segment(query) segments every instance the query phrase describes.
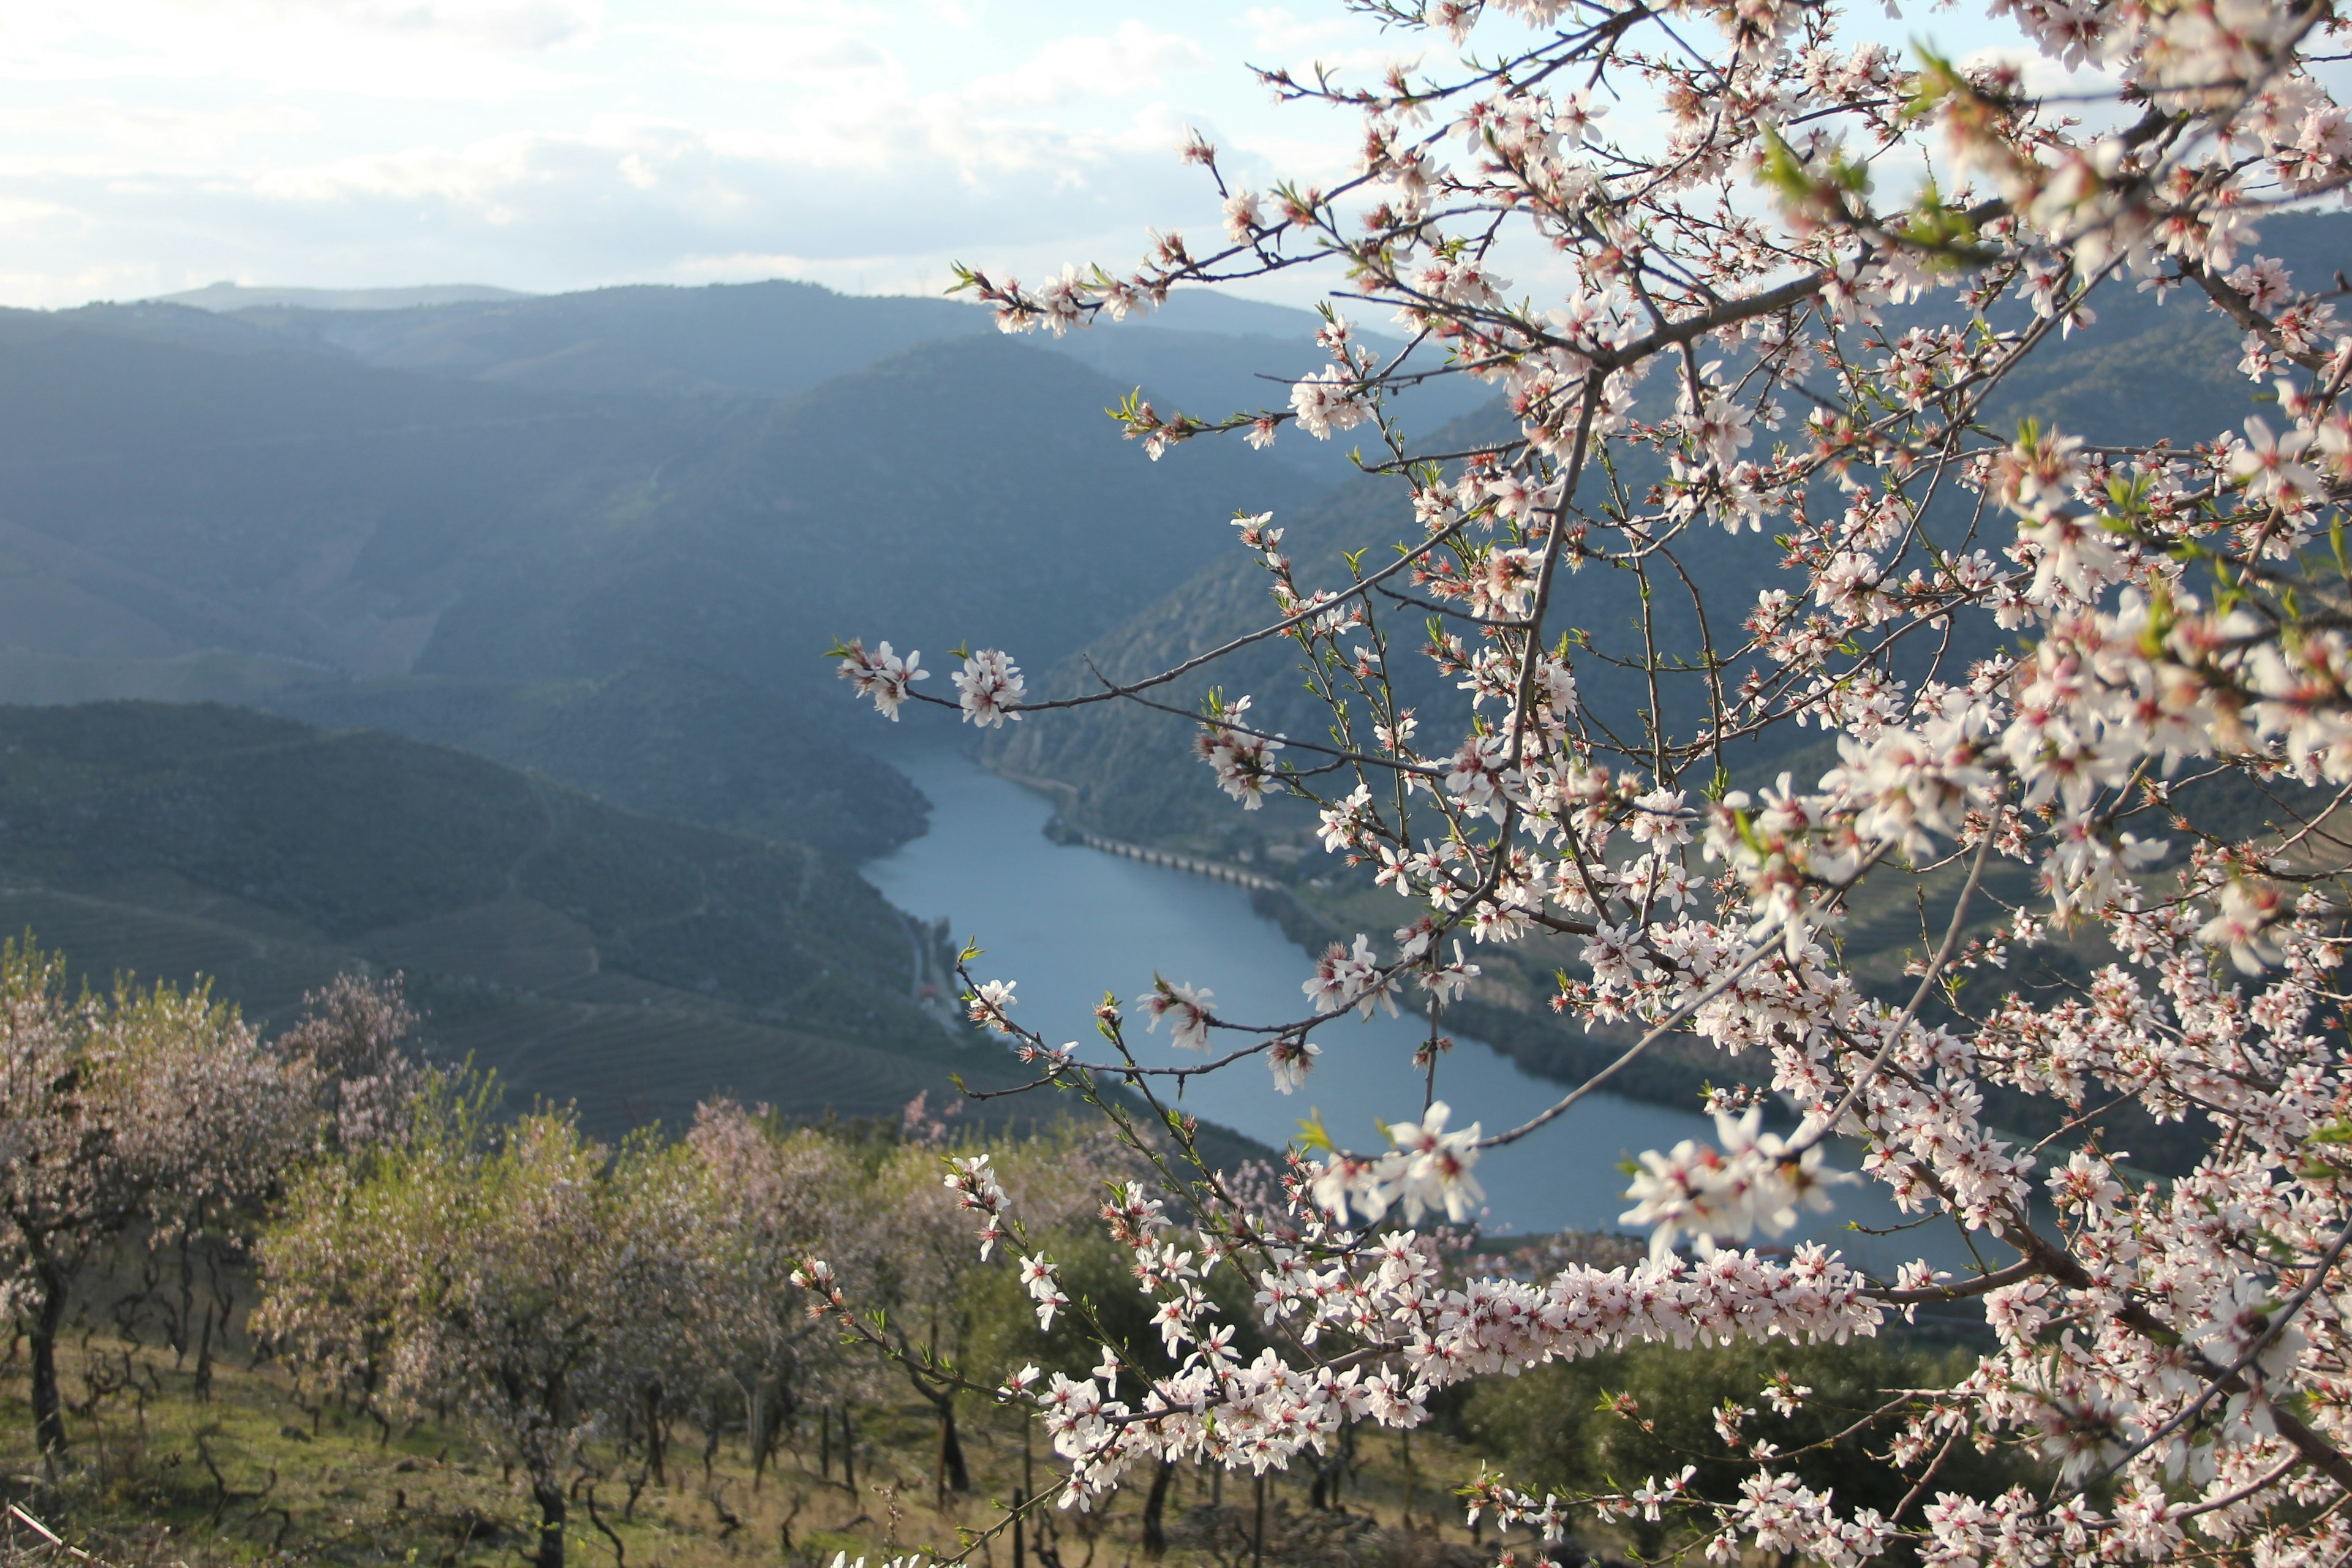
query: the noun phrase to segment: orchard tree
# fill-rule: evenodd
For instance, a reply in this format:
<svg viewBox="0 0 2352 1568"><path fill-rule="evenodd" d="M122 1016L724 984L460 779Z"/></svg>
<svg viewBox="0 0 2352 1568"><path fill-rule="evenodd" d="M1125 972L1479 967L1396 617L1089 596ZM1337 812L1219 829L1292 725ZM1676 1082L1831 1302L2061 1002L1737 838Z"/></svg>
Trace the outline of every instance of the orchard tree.
<svg viewBox="0 0 2352 1568"><path fill-rule="evenodd" d="M0 1302L22 1328L28 1346L35 1439L52 1467L68 1449L56 1368L56 1343L83 1268L104 1249L133 1237L162 1246L245 1223L310 1146L315 1070L268 1047L231 1007L214 1002L205 987L139 989L124 981L107 997L68 994L65 960L27 940L0 947Z"/></svg>
<svg viewBox="0 0 2352 1568"><path fill-rule="evenodd" d="M1936 47L1946 8L1919 7L1907 53L1879 44L1833 4L1760 0L1363 0L1411 59L1365 79L1265 73L1276 95L1359 115L1360 160L1335 184L1245 188L1202 139L1184 149L1224 201L1221 236L1160 235L1138 271L1067 270L1039 287L965 270L1007 331L1064 331L1150 311L1175 288L1332 268L1348 310L1402 329L1406 351L1377 353L1334 308L1319 337L1330 362L1278 406L1202 418L1130 400L1119 417L1156 457L1201 437L1355 439L1411 506L1411 530L1294 563L1276 519L1240 520L1273 594L1263 626L1178 665L1044 700L1006 650L971 653L942 698L887 643L840 648L842 671L884 711L942 701L984 729L1096 701L1160 707L1195 724L1199 756L1242 810L1293 796L1319 812L1323 845L1407 900L1392 938L1363 934L1317 964L1296 1018L1243 1025L1191 975L1101 1014L1103 1048L1049 1041L1018 1024L1010 976L973 977L972 1005L1050 1083L1122 1116L1114 1081L1171 1106L1183 1072L1271 1070L1277 1089L1310 1082L1319 1037L1350 1012L1410 1002L1430 1016L1429 1093L1371 1144L1302 1154L1280 1206L1232 1202L1211 1174L1110 1215L1180 1371L1013 1377L1000 1395L1041 1410L1068 1466L1061 1502L1082 1507L1171 1456L1279 1468L1356 1420L1410 1427L1450 1384L1631 1345L1848 1342L1927 1304L1980 1310L1995 1347L1949 1385L1890 1400L1864 1430L1906 1479L1887 1507L1809 1484L1776 1425L1802 1385L1780 1384L1719 1432L1736 1489L1679 1467L1546 1491L1481 1477L1471 1508L1557 1538L1575 1518L1642 1519L1719 1563L1753 1549L1822 1562L2337 1563L2352 1549L2351 1077L2342 1007L2344 808L2352 797L2352 584L2340 537L2352 484L2352 343L2325 277L2297 277L2263 245L2288 207L2336 203L2352 174L2352 127L2328 90L2345 32L2333 0L1992 0L1965 43L2013 30L2021 58ZM1644 1265L1450 1280L1417 1226L1473 1209L1482 1152L1529 1137L1672 1037L1796 1107L1795 1131L1768 1131L1748 1095L1718 1095L1717 1142L1645 1154L1625 1220L1654 1237ZM1995 420L1996 393L2133 290L2221 318L2255 411L2217 409L2157 433ZM1449 1105L1438 1021L1491 953L1541 938L1574 955L1551 1000L1563 1026L1622 1030L1623 1055L1548 1107ZM1858 1178L1961 1236L1982 1263L1957 1277L1921 1260L1877 1277L1820 1243L1756 1251ZM1309 735L1238 693L1171 700L1246 647L1292 643L1325 713ZM1003 1186L970 1161L945 1178L992 1241L1015 1247L1040 1309L1076 1310ZM1502 427L1438 444L1403 426L1414 384L1472 377L1501 399ZM1921 931L1899 987L1861 973L1841 923L1917 902ZM1275 1342L1239 1357L1199 1276L1244 1270ZM2187 1149L2160 1180L2126 1164L2127 1117ZM1128 1047L1139 1023L1210 1054L1197 1068L1147 1067ZM1965 1443L2049 1468L2038 1487L1944 1461ZM824 1304L855 1325L855 1291L813 1267ZM1989 1121L1990 1102L2053 1133L2029 1146Z"/></svg>
<svg viewBox="0 0 2352 1568"><path fill-rule="evenodd" d="M424 1086L425 1066L413 1049L420 1019L405 1001L404 978L397 973L377 980L346 971L320 991L305 994L301 1017L275 1042L280 1054L315 1068L334 1147L352 1149L402 1138L407 1131L405 1120Z"/></svg>
<svg viewBox="0 0 2352 1568"><path fill-rule="evenodd" d="M976 1387L963 1365L967 1350L998 1341L974 1320L987 1295L977 1288L984 1266L1017 1270L1025 1289L1039 1278L1037 1259L998 1252L999 1234L975 1240L961 1190L942 1184L941 1171L976 1172L990 1184L1007 1184L1034 1225L1052 1230L1097 1213L1112 1181L1128 1173L1131 1161L1115 1142L1063 1129L985 1145L974 1141L945 1150L922 1138L892 1144L853 1200L857 1222L831 1237L833 1248L793 1276L835 1294L845 1287L864 1310L848 1332L887 1353L939 1420L936 1490L968 1492L971 1483L957 1415L958 1396ZM1067 1299L1050 1291L1034 1297L1030 1307L1041 1328L1049 1328Z"/></svg>
<svg viewBox="0 0 2352 1568"><path fill-rule="evenodd" d="M862 1368L846 1361L839 1335L827 1321L811 1317L789 1281L794 1267L823 1251L863 1223L860 1202L866 1172L842 1139L824 1130L779 1126L767 1115L725 1100L701 1106L684 1141L706 1196L700 1220L712 1243L705 1250L720 1263L716 1287L703 1301L694 1319L713 1366L723 1370L741 1404L757 1480L782 1432L809 1404L828 1404L862 1386Z"/></svg>
<svg viewBox="0 0 2352 1568"><path fill-rule="evenodd" d="M380 1375L383 1400L410 1414L451 1410L503 1461L522 1470L540 1514L535 1558L541 1568L562 1568L570 1473L605 1415L619 1321L640 1311L622 1292L627 1213L608 1152L582 1135L569 1112L543 1110L499 1126L487 1115L488 1097L438 1080L413 1112L415 1128L405 1141L316 1167L290 1190L284 1219L263 1242L265 1298L258 1322L289 1353L304 1381L322 1390Z"/></svg>
<svg viewBox="0 0 2352 1568"><path fill-rule="evenodd" d="M808 1401L835 1398L871 1373L845 1363L836 1329L810 1316L789 1281L793 1268L809 1256L838 1252L846 1237L867 1223L858 1208L867 1175L843 1140L822 1130L784 1127L729 1100L698 1105L692 1126L677 1142L646 1142L632 1149L619 1178L628 1209L622 1290L635 1307L622 1315L616 1354L632 1413L644 1422L649 1471L661 1479L668 1410L691 1411L705 1428L709 1453L730 1420L742 1420L757 1482L786 1426Z"/></svg>

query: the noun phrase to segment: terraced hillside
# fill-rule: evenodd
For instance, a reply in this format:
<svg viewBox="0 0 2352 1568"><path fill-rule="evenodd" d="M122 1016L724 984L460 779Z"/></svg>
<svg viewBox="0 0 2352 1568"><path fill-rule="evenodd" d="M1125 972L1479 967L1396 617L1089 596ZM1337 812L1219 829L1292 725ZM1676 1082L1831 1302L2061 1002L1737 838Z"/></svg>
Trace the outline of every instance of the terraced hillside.
<svg viewBox="0 0 2352 1568"><path fill-rule="evenodd" d="M370 731L333 731L222 706L120 702L0 710L0 925L34 931L99 983L119 970L181 981L208 973L253 1016L281 1019L306 991L349 966L406 972L436 1050L499 1068L518 1098L573 1099L599 1130L683 1117L702 1096L724 1091L799 1113L887 1114L957 1070L978 1082L1003 1079L1002 1058L914 995L939 970L938 939L815 851L635 815L473 755Z"/></svg>

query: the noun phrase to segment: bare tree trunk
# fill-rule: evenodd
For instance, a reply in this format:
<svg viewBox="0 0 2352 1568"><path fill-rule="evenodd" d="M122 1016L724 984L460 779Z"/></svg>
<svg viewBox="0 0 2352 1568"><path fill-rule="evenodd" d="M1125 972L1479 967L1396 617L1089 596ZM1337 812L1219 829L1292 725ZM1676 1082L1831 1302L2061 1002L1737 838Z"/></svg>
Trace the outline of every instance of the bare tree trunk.
<svg viewBox="0 0 2352 1568"><path fill-rule="evenodd" d="M752 1466L752 1490L756 1494L760 1489L765 1467L764 1447L769 1418L765 1387L761 1379L755 1375L742 1390L745 1399L745 1436L748 1458Z"/></svg>
<svg viewBox="0 0 2352 1568"><path fill-rule="evenodd" d="M939 1463L939 1497L943 1505L945 1491L952 1490L960 1494L971 1492L971 1482L957 1425L952 1393L942 1393L934 1401L940 1421L940 1439Z"/></svg>
<svg viewBox="0 0 2352 1568"><path fill-rule="evenodd" d="M761 1468L771 1461L791 1433L797 1441L799 1417L802 1413L800 1395L788 1372L779 1372L770 1390L765 1406L766 1415L759 1458Z"/></svg>
<svg viewBox="0 0 2352 1568"><path fill-rule="evenodd" d="M212 1395L213 1379L213 1360L212 1348L216 1304L208 1300L205 1308L193 1385L194 1396L201 1403L209 1403Z"/></svg>
<svg viewBox="0 0 2352 1568"><path fill-rule="evenodd" d="M1163 1459L1160 1465L1147 1497L1141 1521L1141 1544L1144 1556L1156 1561L1164 1555L1167 1546L1164 1526L1165 1507L1175 1466L1173 1460Z"/></svg>
<svg viewBox="0 0 2352 1568"><path fill-rule="evenodd" d="M537 1551L534 1561L537 1568L563 1568L565 1552L564 1531L567 1505L564 1490L559 1481L549 1479L534 1479L532 1489L541 1513Z"/></svg>
<svg viewBox="0 0 2352 1568"><path fill-rule="evenodd" d="M645 1392L647 1456L649 1468L656 1486L667 1489L667 1485L665 1458L666 1437L661 1405L661 1392L658 1384L648 1384Z"/></svg>
<svg viewBox="0 0 2352 1568"><path fill-rule="evenodd" d="M66 1456L67 1443L56 1364L56 1340L65 1314L67 1292L64 1279L46 1268L37 1271L42 1296L26 1334L30 1356L30 1394L37 1445L46 1463L53 1464Z"/></svg>

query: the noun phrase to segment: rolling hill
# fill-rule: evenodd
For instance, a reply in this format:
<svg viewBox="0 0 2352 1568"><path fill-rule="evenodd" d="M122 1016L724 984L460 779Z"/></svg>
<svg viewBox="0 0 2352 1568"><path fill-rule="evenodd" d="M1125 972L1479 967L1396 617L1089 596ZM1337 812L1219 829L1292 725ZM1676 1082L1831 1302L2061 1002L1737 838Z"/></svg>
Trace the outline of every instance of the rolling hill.
<svg viewBox="0 0 2352 1568"><path fill-rule="evenodd" d="M206 973L253 1016L282 1021L307 990L352 964L404 971L429 1017L432 1047L499 1069L516 1096L574 1100L597 1129L684 1117L698 1097L723 1090L801 1113L887 1114L958 1069L982 1079L1004 1076L1002 1055L914 999L919 980L940 974L940 936L894 910L860 879L812 851L627 813L467 753L368 731L332 731L223 706L120 703L0 710L0 925L34 931L100 984L118 970L183 982Z"/></svg>

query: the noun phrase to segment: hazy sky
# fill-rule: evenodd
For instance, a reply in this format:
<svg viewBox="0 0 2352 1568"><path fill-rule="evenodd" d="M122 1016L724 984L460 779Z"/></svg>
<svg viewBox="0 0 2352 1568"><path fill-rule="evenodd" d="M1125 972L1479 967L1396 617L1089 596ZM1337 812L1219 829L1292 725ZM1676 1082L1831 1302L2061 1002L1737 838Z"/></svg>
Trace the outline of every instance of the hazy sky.
<svg viewBox="0 0 2352 1568"><path fill-rule="evenodd" d="M1187 124L1209 130L1244 178L1329 178L1344 166L1353 136L1342 116L1273 104L1243 62L1377 68L1401 47L1333 0L1192 0L1155 7L1006 0L16 0L0 8L0 303L53 306L166 292L215 281L331 286L466 281L545 291L628 280L697 282L793 275L864 292L935 290L956 258L1034 275L1069 259L1132 263L1150 224L1205 229L1216 219L1203 180L1172 156Z"/></svg>
<svg viewBox="0 0 2352 1568"><path fill-rule="evenodd" d="M1199 178L1171 156L1187 123L1212 129L1242 156L1316 177L1346 152L1339 118L1275 107L1241 68L1243 60L1383 62L1393 52L1369 25L1314 0L1312 14L1217 0L1150 10L1181 19L1181 34L1110 5L932 0L869 5L730 0L31 0L0 11L0 302L47 305L138 297L215 280L330 285L470 281L547 290L627 279L702 281L788 275L878 292L937 287L951 257L1029 268L1078 258L1131 260L1147 223L1212 222Z"/></svg>

